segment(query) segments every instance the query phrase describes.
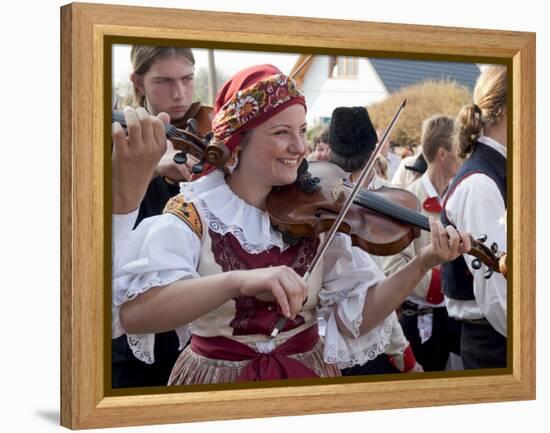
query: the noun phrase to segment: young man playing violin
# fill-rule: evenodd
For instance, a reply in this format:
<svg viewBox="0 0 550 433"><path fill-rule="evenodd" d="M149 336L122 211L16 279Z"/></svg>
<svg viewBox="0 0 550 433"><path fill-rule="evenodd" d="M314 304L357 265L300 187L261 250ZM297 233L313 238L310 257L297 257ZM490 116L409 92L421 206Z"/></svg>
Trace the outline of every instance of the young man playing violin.
<svg viewBox="0 0 550 433"><path fill-rule="evenodd" d="M169 199L179 193L179 182L189 180L191 166L199 161L189 154L187 164L178 164L174 162L175 151L170 141L166 141L166 135L160 122L169 123L180 128L185 128L189 119L200 116L202 124L206 124L210 131L210 119L204 116L204 111L199 102L192 103L194 87L194 57L191 49L148 46L133 46L131 52L132 72L130 78L133 88L134 105L141 108L124 110L130 141L143 133L141 140L142 149L134 148L134 152L142 152L144 157L132 160L127 147L128 136L119 124L113 124L113 214L124 214L134 210L136 201L140 204L135 226L144 219L161 213ZM173 331L157 335L155 350L158 362L154 365L147 365L137 360L133 355L124 336L113 341L113 387L165 385L172 367L179 353L177 335ZM145 148L152 140L157 146L154 150ZM152 125L151 116L158 116L156 128ZM113 223L113 237L117 236L117 224ZM145 154L151 150L152 159L148 161ZM136 131L135 124L142 124L141 130ZM150 169L155 161L152 174Z"/></svg>
<svg viewBox="0 0 550 433"><path fill-rule="evenodd" d="M154 333L175 329L183 346L192 332L191 344L183 350L171 373L169 384L227 383L237 381L338 376L342 367L364 362L383 352L392 331L385 320L411 292L428 270L470 250L470 238L431 220L432 242L401 270L386 279L364 250L352 248L349 236L338 233L306 281L303 277L317 251L320 239L304 238L289 246L281 233L272 227L265 205L272 187L294 183L305 152L305 99L291 80L271 65L259 65L239 72L224 85L216 97L213 140L226 146L233 155L222 168L207 168L198 180L181 184L181 193L168 204L164 214L144 220L135 230L130 231L138 210L120 217L120 229L127 231L115 240L113 271L113 338L127 333L134 355L146 363L155 363ZM327 325L324 339L319 338L317 315L323 316ZM287 323L277 336L272 333L281 316ZM136 116L137 127L148 122Z"/></svg>
<svg viewBox="0 0 550 433"><path fill-rule="evenodd" d="M209 132L211 128L209 110L197 102L192 102L194 87L194 67L195 59L190 48L178 48L147 46L133 46L131 52L131 58L133 70L130 77L132 83L134 104L137 107L144 107L150 115L156 116L160 113L166 113L169 117L169 123L181 129L186 129L188 120L193 119L200 121L203 133ZM187 164L179 164L174 161L174 155L178 152L173 148L172 143L168 142L166 151L155 169L154 177L142 202L137 224L144 218L161 213L167 201L179 192L179 182L190 180L191 175L190 168L199 161L189 154Z"/></svg>

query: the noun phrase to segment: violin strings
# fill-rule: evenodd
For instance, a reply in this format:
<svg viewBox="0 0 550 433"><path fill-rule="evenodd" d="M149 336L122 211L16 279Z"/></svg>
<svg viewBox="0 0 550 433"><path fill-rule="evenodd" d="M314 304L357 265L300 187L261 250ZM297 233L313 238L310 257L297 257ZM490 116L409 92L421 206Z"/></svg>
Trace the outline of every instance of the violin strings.
<svg viewBox="0 0 550 433"><path fill-rule="evenodd" d="M402 217L407 219L409 222L422 225L427 225L427 218L424 216L416 212L402 206L394 203L382 197L377 196L373 193L369 191L362 191L362 197L368 201L374 206L376 206L381 210L387 213L390 211L392 212L387 216L391 216L392 213L395 213Z"/></svg>
<svg viewBox="0 0 550 433"><path fill-rule="evenodd" d="M358 204L372 208L374 210L387 216L396 218L425 230L429 231L429 222L428 217L396 204L384 198L376 196L372 191L362 191L357 195L360 200L356 200Z"/></svg>
<svg viewBox="0 0 550 433"><path fill-rule="evenodd" d="M126 122L124 116L121 112L113 112L112 115L112 120L121 123L121 125L126 126Z"/></svg>
<svg viewBox="0 0 550 433"><path fill-rule="evenodd" d="M424 215L420 214L396 204L382 197L378 197L372 191L361 191L358 196L364 203L357 201L357 204L364 206L387 216L396 218L408 223L412 224L426 231L430 231L429 222L428 218ZM486 246L470 236L470 239L472 247L469 253L479 258L489 258L494 261L494 255Z"/></svg>
<svg viewBox="0 0 550 433"><path fill-rule="evenodd" d="M172 125L164 125L166 134L170 138L176 137L177 135L177 129Z"/></svg>

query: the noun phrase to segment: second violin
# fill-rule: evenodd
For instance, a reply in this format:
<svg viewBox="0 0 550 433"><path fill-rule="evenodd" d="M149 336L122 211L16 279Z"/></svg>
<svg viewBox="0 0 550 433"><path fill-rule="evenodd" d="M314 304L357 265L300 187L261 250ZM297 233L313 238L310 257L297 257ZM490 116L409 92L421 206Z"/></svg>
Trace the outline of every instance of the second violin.
<svg viewBox="0 0 550 433"><path fill-rule="evenodd" d="M202 135L199 131L196 120L192 118L187 121L187 125L186 129L177 128L173 125L165 123L164 127L167 137L172 143L175 149L180 150L182 153L176 162L181 163L185 163L186 154L189 153L200 161L195 172L200 172L205 162L217 167L223 166L230 156L228 149L219 143L210 141L211 134ZM119 122L123 127L127 127L123 112L118 111L112 111L112 121Z"/></svg>

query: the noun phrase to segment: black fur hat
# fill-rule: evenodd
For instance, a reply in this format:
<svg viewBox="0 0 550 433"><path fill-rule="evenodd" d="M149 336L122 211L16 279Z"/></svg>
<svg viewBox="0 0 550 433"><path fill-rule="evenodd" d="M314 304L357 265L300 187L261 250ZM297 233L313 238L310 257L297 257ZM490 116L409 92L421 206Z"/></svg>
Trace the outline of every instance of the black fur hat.
<svg viewBox="0 0 550 433"><path fill-rule="evenodd" d="M368 112L365 107L337 107L332 114L329 132L329 146L331 150L331 161L335 163L346 171L354 171L362 167L374 149L378 139L377 134L371 122Z"/></svg>
<svg viewBox="0 0 550 433"><path fill-rule="evenodd" d="M427 163L425 158L421 152L415 159L413 164L411 165L406 165L405 168L412 171L422 174L426 172L427 168Z"/></svg>

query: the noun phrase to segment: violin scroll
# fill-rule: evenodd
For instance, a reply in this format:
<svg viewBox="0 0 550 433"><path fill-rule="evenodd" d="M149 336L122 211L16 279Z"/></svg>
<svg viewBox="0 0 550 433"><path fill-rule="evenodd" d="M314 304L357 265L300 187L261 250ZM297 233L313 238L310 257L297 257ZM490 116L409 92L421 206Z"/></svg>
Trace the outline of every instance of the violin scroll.
<svg viewBox="0 0 550 433"><path fill-rule="evenodd" d="M198 140L202 141L201 146L204 150L200 159L200 163L196 164L193 168L193 173L198 174L202 171L205 163L218 167L224 165L230 157L230 152L224 143L216 140L212 142L213 134L212 130L203 135L195 118L192 118L187 121L187 126L185 130L188 134L192 134L191 138L194 143L198 145ZM185 150L174 155L174 161L179 164L186 162Z"/></svg>
<svg viewBox="0 0 550 433"><path fill-rule="evenodd" d="M476 257L471 263L472 268L476 270L481 269L481 263L484 263L488 268L484 275L486 279L490 278L494 272L501 273L506 279L507 275L506 255L507 254L499 250L498 244L492 243L490 247L487 247L484 243L487 239L487 235L481 235L475 239L470 236L472 247L468 254Z"/></svg>
<svg viewBox="0 0 550 433"><path fill-rule="evenodd" d="M179 164L187 162L187 158L186 154L189 153L201 161L193 167L193 173L197 174L201 172L205 163L218 167L223 166L228 160L230 156L230 152L223 142L212 140L213 135L211 131L204 136L199 136L187 130L177 130L173 132L180 135L170 137L175 147L181 150L174 157L174 161ZM195 119L190 119L189 124L190 123Z"/></svg>
<svg viewBox="0 0 550 433"><path fill-rule="evenodd" d="M204 138L204 145L205 149L198 155L194 153L188 152L199 157L200 161L199 163L193 166L192 170L195 175L201 173L204 168L205 163L218 167L223 166L228 161L230 154L228 149L223 142L212 141L212 133L208 133ZM186 152L182 151L174 155L174 162L179 164L186 163L187 159Z"/></svg>
<svg viewBox="0 0 550 433"><path fill-rule="evenodd" d="M506 279L507 277L507 255L505 252L499 259L499 269L502 274Z"/></svg>
<svg viewBox="0 0 550 433"><path fill-rule="evenodd" d="M190 154L201 161L193 167L193 173L200 173L204 167L204 164L207 163L216 167L223 166L230 157L230 153L224 143L212 140L213 133L209 132L204 133L204 126L197 122L196 118L190 118L185 125L185 129L181 129L171 124L165 124L164 127L167 137L172 143L175 149L180 151L174 157L174 162L184 165L187 161L187 154ZM112 121L116 121L126 128L126 121L123 113L119 111L112 111ZM203 121L201 122L207 124L207 122Z"/></svg>
<svg viewBox="0 0 550 433"><path fill-rule="evenodd" d="M205 158L208 163L212 165L217 167L222 166L228 161L231 155L228 149L223 142L216 140L212 140L212 133L206 136L207 144L205 151Z"/></svg>

